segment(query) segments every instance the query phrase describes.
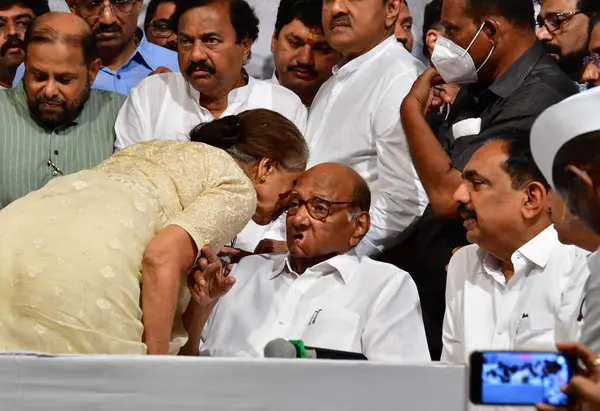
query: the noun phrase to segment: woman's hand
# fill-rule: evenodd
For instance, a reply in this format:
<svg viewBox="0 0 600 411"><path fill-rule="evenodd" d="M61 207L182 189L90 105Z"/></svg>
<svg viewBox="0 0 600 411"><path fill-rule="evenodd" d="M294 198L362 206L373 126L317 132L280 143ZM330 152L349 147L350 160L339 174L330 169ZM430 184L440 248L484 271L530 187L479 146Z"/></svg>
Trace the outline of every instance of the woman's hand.
<svg viewBox="0 0 600 411"><path fill-rule="evenodd" d="M227 267L224 271L221 261L212 251L208 246L201 249L202 256L198 261L197 267L188 277L188 287L196 303L201 307L208 307L231 290L236 281L234 277L229 277L231 266Z"/></svg>
<svg viewBox="0 0 600 411"><path fill-rule="evenodd" d="M581 360L584 364L586 368L580 371L579 375L573 377L566 386L560 388L567 394L575 399L575 405L568 410L577 411L595 411L600 410L600 361L597 355L588 348L580 344L572 343L557 344L558 349L562 352L573 356ZM565 408L555 407L545 404L536 404L537 411L554 411L565 410Z"/></svg>

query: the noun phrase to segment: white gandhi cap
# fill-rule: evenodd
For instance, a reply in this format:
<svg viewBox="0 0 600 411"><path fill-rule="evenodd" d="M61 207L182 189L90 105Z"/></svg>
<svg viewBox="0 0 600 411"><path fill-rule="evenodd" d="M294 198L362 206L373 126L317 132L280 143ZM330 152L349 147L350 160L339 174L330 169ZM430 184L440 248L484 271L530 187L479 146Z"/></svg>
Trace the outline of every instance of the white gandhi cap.
<svg viewBox="0 0 600 411"><path fill-rule="evenodd" d="M568 98L544 111L533 124L530 141L533 158L550 185L554 187L552 172L554 160L559 149L567 142L581 135L600 130L600 86L598 88L583 92Z"/></svg>

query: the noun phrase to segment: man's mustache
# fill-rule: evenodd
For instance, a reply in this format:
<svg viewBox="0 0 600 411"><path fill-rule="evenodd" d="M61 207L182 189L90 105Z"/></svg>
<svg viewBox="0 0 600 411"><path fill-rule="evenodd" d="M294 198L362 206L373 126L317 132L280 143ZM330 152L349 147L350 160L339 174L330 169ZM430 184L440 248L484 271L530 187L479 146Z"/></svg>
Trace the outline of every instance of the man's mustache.
<svg viewBox="0 0 600 411"><path fill-rule="evenodd" d="M56 98L48 99L42 96L43 97L38 97L37 100L38 104L50 104L60 106L64 108L67 105L65 100L58 98Z"/></svg>
<svg viewBox="0 0 600 411"><path fill-rule="evenodd" d="M288 71L293 71L297 69L308 71L311 75L316 76L317 74L313 67L301 64L297 63L299 64L288 66Z"/></svg>
<svg viewBox="0 0 600 411"><path fill-rule="evenodd" d="M215 67L210 63L208 61L204 60L205 61L194 62L190 63L190 64L186 70L186 71L188 75L192 75L194 71L204 71L209 73L213 75L217 72L216 71Z"/></svg>
<svg viewBox="0 0 600 411"><path fill-rule="evenodd" d="M18 37L14 36L9 36L7 41L4 43L0 49L0 56L5 56L10 48L18 48L22 50L24 49L24 44L22 40Z"/></svg>
<svg viewBox="0 0 600 411"><path fill-rule="evenodd" d="M335 16L334 16L330 24L330 27L333 27L335 25L344 25L351 26L351 20L349 16L345 14L339 14Z"/></svg>
<svg viewBox="0 0 600 411"><path fill-rule="evenodd" d="M117 23L114 23L109 25L101 24L96 28L94 29L94 33L95 35L103 33L112 33L121 32L123 29L123 27Z"/></svg>
<svg viewBox="0 0 600 411"><path fill-rule="evenodd" d="M460 203L458 209L459 214L460 214L463 219L467 219L472 218L472 219L477 220L477 216L475 212L475 211L468 209L466 205L462 203Z"/></svg>

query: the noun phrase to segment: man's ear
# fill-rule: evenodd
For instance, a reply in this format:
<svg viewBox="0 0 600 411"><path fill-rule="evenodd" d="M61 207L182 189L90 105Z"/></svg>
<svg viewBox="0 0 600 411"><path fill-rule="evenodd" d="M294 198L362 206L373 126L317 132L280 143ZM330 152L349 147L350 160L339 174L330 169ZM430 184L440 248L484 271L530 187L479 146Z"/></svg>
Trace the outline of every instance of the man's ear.
<svg viewBox="0 0 600 411"><path fill-rule="evenodd" d="M274 53L275 47L278 40L276 33L274 32L272 36L270 50L273 55Z"/></svg>
<svg viewBox="0 0 600 411"><path fill-rule="evenodd" d="M523 217L527 219L531 219L543 212L548 213L547 192L543 184L537 181L533 181L524 188L525 192L525 200L523 204Z"/></svg>
<svg viewBox="0 0 600 411"><path fill-rule="evenodd" d="M586 191L588 198L594 198L596 194L595 193L594 183L588 171L579 168L573 165L568 165L565 170L575 182L584 187Z"/></svg>
<svg viewBox="0 0 600 411"><path fill-rule="evenodd" d="M394 27L396 23L398 16L405 5L404 2L406 0L388 0L386 7L387 7L386 12L386 18L385 25L386 29Z"/></svg>
<svg viewBox="0 0 600 411"><path fill-rule="evenodd" d="M66 0L67 5L70 10L71 13L76 15L79 16L81 15L77 12L76 6L74 0Z"/></svg>
<svg viewBox="0 0 600 411"><path fill-rule="evenodd" d="M93 60L89 66L88 72L90 80L90 84L93 84L100 69L101 69L102 63L101 58L97 58Z"/></svg>
<svg viewBox="0 0 600 411"><path fill-rule="evenodd" d="M350 245L354 248L367 233L370 227L370 216L368 212L364 211L354 217L353 220L354 230L350 239Z"/></svg>
<svg viewBox="0 0 600 411"><path fill-rule="evenodd" d="M484 22L484 26L482 30L490 40L495 47L499 43L500 29L500 23L496 20L491 18L487 18Z"/></svg>
<svg viewBox="0 0 600 411"><path fill-rule="evenodd" d="M425 39L426 45L429 51L429 54L432 55L434 50L435 44L440 33L436 30L431 29L426 33L426 37Z"/></svg>
<svg viewBox="0 0 600 411"><path fill-rule="evenodd" d="M246 37L246 38L242 40L241 44L244 50L244 59L243 64L247 63L250 57L251 53L252 41L250 38Z"/></svg>

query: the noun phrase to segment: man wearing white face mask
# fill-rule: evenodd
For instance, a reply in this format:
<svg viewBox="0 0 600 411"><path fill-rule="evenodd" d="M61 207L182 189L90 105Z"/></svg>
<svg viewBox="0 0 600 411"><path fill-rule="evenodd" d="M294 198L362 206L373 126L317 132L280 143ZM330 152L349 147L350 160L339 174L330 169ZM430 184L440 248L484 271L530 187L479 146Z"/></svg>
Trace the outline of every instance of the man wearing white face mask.
<svg viewBox="0 0 600 411"><path fill-rule="evenodd" d="M454 248L466 244L464 228L458 218L457 206L452 196L461 182L461 172L475 151L491 138L529 130L536 117L546 108L577 92L576 87L547 54L543 46L536 39L533 2L521 0L443 0L441 23L443 37L438 36L431 60L436 69L429 69L421 75L402 104L401 115L409 147L417 172L430 200L430 205L417 225L408 243L402 244L385 261L393 263L412 274L419 289L425 322L441 327L444 310L445 268ZM461 90L454 101L448 115L435 136L424 115L431 89L445 83L462 85Z"/></svg>

